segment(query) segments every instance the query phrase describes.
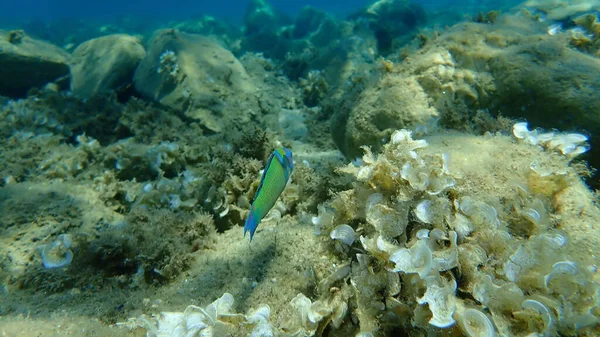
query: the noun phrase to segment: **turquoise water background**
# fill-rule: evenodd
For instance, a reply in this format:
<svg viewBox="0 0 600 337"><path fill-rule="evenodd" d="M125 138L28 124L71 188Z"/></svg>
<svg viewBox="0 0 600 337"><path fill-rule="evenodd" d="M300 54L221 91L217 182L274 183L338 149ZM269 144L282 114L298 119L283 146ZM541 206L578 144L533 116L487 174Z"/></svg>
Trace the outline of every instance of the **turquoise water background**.
<svg viewBox="0 0 600 337"><path fill-rule="evenodd" d="M51 1L47 0L24 0L20 1L0 1L0 23L24 20L55 20L83 18L90 19L114 19L126 16L133 16L151 19L181 19L196 15L202 15L207 14L236 23L241 22L249 0L212 1L199 0L181 0L169 2L163 1L128 0L124 1L114 0L96 1L62 0ZM269 2L283 12L292 16L305 6L311 6L338 16L342 17L371 3L369 0L326 0L322 1L290 0L274 0ZM473 8L474 10L504 8L512 6L520 2L513 0L483 0L479 1L469 0L456 1L450 0L422 0L411 2L419 4L431 11L445 10L451 8L466 10Z"/></svg>

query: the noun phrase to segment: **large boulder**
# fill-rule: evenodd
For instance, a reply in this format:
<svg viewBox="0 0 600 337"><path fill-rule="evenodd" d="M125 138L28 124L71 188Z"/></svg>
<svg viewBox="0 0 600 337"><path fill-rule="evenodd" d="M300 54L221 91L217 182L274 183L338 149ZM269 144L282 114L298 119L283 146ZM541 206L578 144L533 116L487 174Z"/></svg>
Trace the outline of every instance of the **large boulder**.
<svg viewBox="0 0 600 337"><path fill-rule="evenodd" d="M145 54L144 48L138 39L128 35L118 34L97 38L84 42L73 51L71 65L71 90L77 97L88 98L100 94L109 92L132 83L134 71Z"/></svg>
<svg viewBox="0 0 600 337"><path fill-rule="evenodd" d="M238 98L254 91L254 87L245 69L232 53L222 47L212 39L199 35L183 33L175 29L165 29L157 32L151 41L146 55L135 71L134 80L135 89L142 95L159 103L201 121L205 127L214 131L220 131L220 119L225 113L226 102Z"/></svg>
<svg viewBox="0 0 600 337"><path fill-rule="evenodd" d="M41 40L34 39L28 36L22 31L0 31L0 95L5 95L11 97L22 97L26 95L29 90L36 87L40 87L61 77L68 75L70 57L68 53L56 46Z"/></svg>
<svg viewBox="0 0 600 337"><path fill-rule="evenodd" d="M436 75L421 75L420 82L430 97L437 102L436 107L447 122L452 122L451 127L460 127L467 120L466 116L474 109L485 110L494 115L500 115L528 121L531 128L558 129L562 131L581 132L592 135L590 139L591 150L587 157L593 167L600 167L600 140L596 136L600 131L600 99L597 94L600 89L600 57L576 50L571 44L572 31L551 35L547 33L548 25L528 18L503 16L493 25L466 23L454 27L446 34L420 52L418 59L414 58L413 64L428 60L428 55L445 48L451 57L444 65L445 71L438 71ZM453 73L450 81L445 81L441 74ZM453 93L452 99L442 96L439 92ZM463 103L469 108L461 110L457 102ZM462 85L458 82L460 70ZM457 118L461 113L465 118ZM436 63L428 61L430 65Z"/></svg>
<svg viewBox="0 0 600 337"><path fill-rule="evenodd" d="M410 40L417 28L426 22L426 16L424 8L420 5L403 0L380 0L373 3L367 7L351 15L350 18L356 20L358 23L363 22L367 23L377 41L378 51L383 54L387 54L394 51L396 47L394 41L400 39L401 41L400 46L406 43L407 39Z"/></svg>
<svg viewBox="0 0 600 337"><path fill-rule="evenodd" d="M368 145L376 152L388 140L393 131L400 129L427 123L438 116L437 110L433 108L427 95L414 77L405 77L394 74L390 74L381 78L377 84L369 87L353 98L351 93L342 100L342 104L333 117L332 124L332 136L338 147L347 157L353 158L362 155L363 151L360 146Z"/></svg>
<svg viewBox="0 0 600 337"><path fill-rule="evenodd" d="M600 134L600 98L597 94L600 90L600 59L568 48L556 40L547 40L508 48L490 63L490 69L496 80L497 94L493 107L505 115L518 118L524 118L534 127L542 127L548 129L558 128L562 130L590 133L591 154L590 161L595 168L600 167L600 140L596 135Z"/></svg>
<svg viewBox="0 0 600 337"><path fill-rule="evenodd" d="M269 4L268 0L251 0L247 6L244 18L244 29L243 27L244 36L241 42L242 49L246 51L262 52L266 56L270 58L283 59L291 47L291 43L288 30L292 23L292 20Z"/></svg>
<svg viewBox="0 0 600 337"><path fill-rule="evenodd" d="M420 124L429 124L422 117L439 115L440 122L444 127L474 132L506 130L503 119L495 123L489 116L500 116L529 121L530 128L555 129L570 132L581 132L592 135L589 142L591 149L587 158L593 167L600 167L600 139L594 136L600 132L600 100L597 93L600 89L600 58L577 50L571 44L572 31L551 35L547 33L548 25L526 17L509 15L499 17L495 24L464 23L454 26L443 34L429 41L415 53L407 55L400 64L382 60L378 71L374 70L376 81L365 80L361 90L350 91L329 103L333 107L332 136L344 154L351 158L360 154L360 145L368 145L377 150L392 128L409 127Z"/></svg>
<svg viewBox="0 0 600 337"><path fill-rule="evenodd" d="M584 13L588 13L600 10L600 1L596 0L582 0L560 1L555 0L551 1L545 0L527 0L522 4L525 13L529 13L537 17L535 18L561 21L565 21L573 17Z"/></svg>
<svg viewBox="0 0 600 337"><path fill-rule="evenodd" d="M324 12L309 6L307 6L300 11L294 22L292 37L295 39L304 39L309 40L312 46L323 48L328 46L341 36L341 30L340 25L335 19L335 18Z"/></svg>
<svg viewBox="0 0 600 337"><path fill-rule="evenodd" d="M219 20L212 16L208 15L202 15L199 17L194 17L187 20L179 20L173 21L168 24L168 27L177 29L183 32L193 34L197 34L209 37L217 41L231 51L235 53L239 50L240 46L241 31L238 26L223 20Z"/></svg>

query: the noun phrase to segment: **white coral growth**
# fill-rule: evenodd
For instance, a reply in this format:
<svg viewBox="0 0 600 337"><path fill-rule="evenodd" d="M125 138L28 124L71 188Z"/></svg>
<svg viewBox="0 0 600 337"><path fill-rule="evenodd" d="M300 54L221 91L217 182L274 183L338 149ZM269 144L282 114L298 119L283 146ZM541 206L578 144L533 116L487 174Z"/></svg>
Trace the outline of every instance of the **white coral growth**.
<svg viewBox="0 0 600 337"><path fill-rule="evenodd" d="M554 133L556 132L541 133L537 130L530 131L526 122L521 122L513 125L513 135L517 138L534 145L541 145L546 148L556 150L567 156L574 157L588 151L589 147L586 143L588 137L584 135L575 133Z"/></svg>
<svg viewBox="0 0 600 337"><path fill-rule="evenodd" d="M449 281L442 277L434 276L427 279L427 289L423 297L420 298L416 301L420 304L427 304L432 314L432 318L428 321L432 325L441 328L445 328L453 325L455 322L453 315L456 309L456 299L454 295L457 288L456 280L452 279Z"/></svg>
<svg viewBox="0 0 600 337"><path fill-rule="evenodd" d="M255 337L276 336L276 331L269 322L270 308L266 305L262 305L248 315L237 314L230 312L234 302L233 295L226 293L222 296L204 308L192 305L188 306L183 312L163 312L156 316L150 319L144 316L119 324L128 327L134 327L137 325L147 329L147 337L215 337L228 335L242 324L247 324L253 326L250 336Z"/></svg>
<svg viewBox="0 0 600 337"><path fill-rule="evenodd" d="M459 313L458 318L459 325L462 331L469 337L492 337L496 336L495 330L493 325L489 318L485 314L480 311L476 309L467 309Z"/></svg>
<svg viewBox="0 0 600 337"><path fill-rule="evenodd" d="M419 277L423 279L435 272L444 271L449 270L458 266L458 259L457 236L456 232L452 231L449 232L449 238L446 237L442 230L436 229L431 231L423 229L417 233L418 240L411 248L400 248L392 252L389 246L387 252L391 254L389 260L395 264L393 272L418 273ZM449 240L451 245L450 247L443 249L439 249L437 242Z"/></svg>
<svg viewBox="0 0 600 337"><path fill-rule="evenodd" d="M176 54L171 50L166 50L160 55L159 62L159 66L157 70L158 74L164 74L173 78L177 76L179 72L179 68L178 61Z"/></svg>
<svg viewBox="0 0 600 337"><path fill-rule="evenodd" d="M300 292L291 302L291 304L301 316L301 323L303 331L299 331L297 335L313 335L318 327L318 323L325 317L331 314L332 310L320 301L313 302Z"/></svg>

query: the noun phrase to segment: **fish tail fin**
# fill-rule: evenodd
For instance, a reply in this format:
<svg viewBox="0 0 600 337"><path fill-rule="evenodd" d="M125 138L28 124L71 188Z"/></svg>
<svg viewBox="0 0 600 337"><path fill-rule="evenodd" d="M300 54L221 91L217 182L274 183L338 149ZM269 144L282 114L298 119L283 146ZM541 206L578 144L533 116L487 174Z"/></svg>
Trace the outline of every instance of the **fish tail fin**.
<svg viewBox="0 0 600 337"><path fill-rule="evenodd" d="M258 225L258 222L256 221L253 207L251 207L247 218L244 227L244 236L246 235L246 231L250 233L250 241L252 241L253 236L256 229Z"/></svg>

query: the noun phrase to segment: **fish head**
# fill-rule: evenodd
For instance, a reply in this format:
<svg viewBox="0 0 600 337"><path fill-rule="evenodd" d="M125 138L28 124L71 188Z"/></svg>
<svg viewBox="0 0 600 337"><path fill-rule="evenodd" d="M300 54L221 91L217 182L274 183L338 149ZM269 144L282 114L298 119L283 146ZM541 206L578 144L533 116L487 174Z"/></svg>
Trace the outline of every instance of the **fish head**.
<svg viewBox="0 0 600 337"><path fill-rule="evenodd" d="M286 160L287 158L288 165L290 172L292 171L294 166L293 161L292 153L290 149L286 148L283 148L285 156Z"/></svg>

